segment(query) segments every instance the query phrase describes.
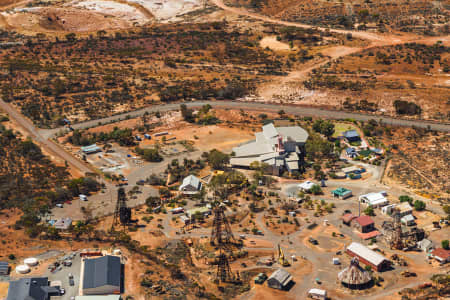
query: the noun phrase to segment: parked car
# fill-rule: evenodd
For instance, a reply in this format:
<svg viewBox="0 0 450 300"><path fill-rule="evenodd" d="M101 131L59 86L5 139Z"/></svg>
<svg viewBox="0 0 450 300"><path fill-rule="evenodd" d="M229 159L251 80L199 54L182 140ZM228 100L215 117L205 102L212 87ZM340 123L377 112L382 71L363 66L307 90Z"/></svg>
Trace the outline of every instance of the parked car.
<svg viewBox="0 0 450 300"><path fill-rule="evenodd" d="M63 204L59 203L58 204L57 202L56 207L61 208L63 208Z"/></svg>
<svg viewBox="0 0 450 300"><path fill-rule="evenodd" d="M255 279L254 280L255 284L263 284L266 279L268 278L266 274L264 273L259 273Z"/></svg>
<svg viewBox="0 0 450 300"><path fill-rule="evenodd" d="M64 266L71 266L72 265L72 261L70 260L65 260L63 263Z"/></svg>
<svg viewBox="0 0 450 300"><path fill-rule="evenodd" d="M60 288L60 295L64 295L65 293L65 289L64 288Z"/></svg>
<svg viewBox="0 0 450 300"><path fill-rule="evenodd" d="M308 239L308 243L309 242L314 245L318 245L318 241L315 239L311 237Z"/></svg>

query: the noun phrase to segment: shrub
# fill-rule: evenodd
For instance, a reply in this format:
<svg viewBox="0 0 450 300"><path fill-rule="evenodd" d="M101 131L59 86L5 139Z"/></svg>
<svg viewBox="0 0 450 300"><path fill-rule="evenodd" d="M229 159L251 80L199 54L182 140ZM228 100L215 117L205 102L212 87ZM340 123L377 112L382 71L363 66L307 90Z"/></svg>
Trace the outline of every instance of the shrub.
<svg viewBox="0 0 450 300"><path fill-rule="evenodd" d="M416 211L422 211L426 208L426 204L422 201L420 200L416 200L414 203L414 207Z"/></svg>

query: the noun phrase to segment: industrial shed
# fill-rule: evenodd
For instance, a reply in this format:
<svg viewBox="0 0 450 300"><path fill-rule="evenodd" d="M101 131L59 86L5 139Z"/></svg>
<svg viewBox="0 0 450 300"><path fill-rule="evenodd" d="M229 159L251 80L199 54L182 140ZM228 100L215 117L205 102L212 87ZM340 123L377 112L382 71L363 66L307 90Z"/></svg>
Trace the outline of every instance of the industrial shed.
<svg viewBox="0 0 450 300"><path fill-rule="evenodd" d="M9 263L4 261L0 261L0 275L8 275L9 271Z"/></svg>
<svg viewBox="0 0 450 300"><path fill-rule="evenodd" d="M51 296L58 296L60 292L60 288L57 286L49 286L49 282L47 277L34 277L32 278L22 278L15 281L11 281L9 286L7 300L49 300Z"/></svg>
<svg viewBox="0 0 450 300"><path fill-rule="evenodd" d="M115 294L119 294L121 290L122 265L119 257L115 256L104 256L93 259L87 259L84 261L83 284L82 289L84 295L96 295Z"/></svg>
<svg viewBox="0 0 450 300"><path fill-rule="evenodd" d="M389 268L391 264L389 260L380 254L374 251L359 243L353 242L347 247L346 252L350 256L358 258L360 262L364 263L366 265L371 266L373 270L380 272L385 270Z"/></svg>
<svg viewBox="0 0 450 300"><path fill-rule="evenodd" d="M179 188L179 192L180 191L184 194L194 194L198 193L201 189L202 188L202 184L200 181L200 179L193 175L189 175L183 179L183 181Z"/></svg>
<svg viewBox="0 0 450 300"><path fill-rule="evenodd" d="M292 277L290 273L283 269L279 269L274 272L270 276L267 281L269 287L282 290L287 288L292 280Z"/></svg>

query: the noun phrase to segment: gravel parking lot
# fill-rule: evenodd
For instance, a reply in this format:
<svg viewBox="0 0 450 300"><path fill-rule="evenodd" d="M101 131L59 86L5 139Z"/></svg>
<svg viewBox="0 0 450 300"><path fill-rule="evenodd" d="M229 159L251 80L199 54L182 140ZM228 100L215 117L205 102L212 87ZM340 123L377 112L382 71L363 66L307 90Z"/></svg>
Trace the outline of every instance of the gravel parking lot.
<svg viewBox="0 0 450 300"><path fill-rule="evenodd" d="M70 267L61 265L59 270L52 272L48 269L47 270L45 276L48 276L49 281L61 281L62 285L61 287L65 289L65 294L61 296L52 297L52 299L59 300L69 300L73 297L77 296L79 293L81 262L82 262L81 258L77 252L72 253L75 254L71 260L72 264ZM69 285L69 274L73 274L75 284L72 286ZM71 254L65 255L67 256ZM60 259L64 257L62 256Z"/></svg>

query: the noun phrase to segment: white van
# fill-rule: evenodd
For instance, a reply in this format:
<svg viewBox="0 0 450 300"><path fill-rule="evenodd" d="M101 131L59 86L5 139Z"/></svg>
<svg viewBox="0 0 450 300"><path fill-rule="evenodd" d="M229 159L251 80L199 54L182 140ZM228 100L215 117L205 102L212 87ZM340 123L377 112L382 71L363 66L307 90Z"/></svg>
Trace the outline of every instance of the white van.
<svg viewBox="0 0 450 300"><path fill-rule="evenodd" d="M80 200L84 201L88 201L88 199L86 195L82 194L80 194L79 197Z"/></svg>

